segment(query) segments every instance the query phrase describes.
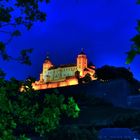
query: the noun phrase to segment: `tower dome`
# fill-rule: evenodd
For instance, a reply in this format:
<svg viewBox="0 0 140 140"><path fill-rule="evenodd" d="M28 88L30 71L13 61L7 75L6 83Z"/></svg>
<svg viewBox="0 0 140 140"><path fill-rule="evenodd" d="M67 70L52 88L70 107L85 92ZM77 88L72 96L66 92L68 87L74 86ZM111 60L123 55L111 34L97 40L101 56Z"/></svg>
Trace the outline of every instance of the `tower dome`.
<svg viewBox="0 0 140 140"><path fill-rule="evenodd" d="M47 56L43 65L43 69L47 70L52 67L53 67L53 65L48 55Z"/></svg>
<svg viewBox="0 0 140 140"><path fill-rule="evenodd" d="M51 64L52 64L51 60L50 60L49 56L47 56L44 63Z"/></svg>
<svg viewBox="0 0 140 140"><path fill-rule="evenodd" d="M78 54L81 55L87 55L84 53L84 49L82 48L80 53Z"/></svg>

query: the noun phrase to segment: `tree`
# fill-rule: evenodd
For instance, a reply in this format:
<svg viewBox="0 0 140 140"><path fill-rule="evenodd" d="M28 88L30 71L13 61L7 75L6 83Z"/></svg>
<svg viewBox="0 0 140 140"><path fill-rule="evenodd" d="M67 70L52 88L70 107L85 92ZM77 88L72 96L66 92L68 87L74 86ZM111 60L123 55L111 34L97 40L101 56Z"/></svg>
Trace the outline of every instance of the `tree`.
<svg viewBox="0 0 140 140"><path fill-rule="evenodd" d="M118 71L118 75L121 79L121 77L129 81L131 81L133 79L133 75L131 71L123 67L118 67L116 70Z"/></svg>
<svg viewBox="0 0 140 140"><path fill-rule="evenodd" d="M39 133L41 137L42 136L58 127L60 119L63 114L67 114L68 117L77 118L80 110L78 106L72 97L69 97L67 101L66 100L63 95L57 94L48 94L46 93L44 94L29 88L26 92L19 92L19 87L20 87L22 83L13 78L9 81L7 81L1 78L0 85L1 83L0 90L0 113L1 111L0 120L0 140L15 140L14 134L18 134L19 135L22 133L27 134L30 132L35 133ZM23 134L22 136L21 134L20 139L26 138ZM27 84L29 84L28 81Z"/></svg>
<svg viewBox="0 0 140 140"><path fill-rule="evenodd" d="M43 135L48 132L54 129L59 125L59 121L62 115L65 113L70 117L76 118L79 114L80 109L72 97L65 101L64 96L60 95L52 94L50 95L46 94L44 95L39 92L34 91L31 85L34 79L35 78L28 77L25 82L19 81L14 78L12 78L8 81L4 79L6 74L0 69L0 110L1 114L0 119L0 140L14 140L16 139L13 134L21 130L25 133L28 129L41 135ZM36 21L40 21L41 22L46 21L46 13L40 10L39 6L42 2L43 5L45 1L47 4L50 0L15 0L11 2L10 0L0 0L0 34L7 34L9 38L5 41L0 39L0 56L5 60L14 60L18 61L23 64L31 65L29 54L34 50L32 48L26 49L21 50L20 54L17 58L12 56L7 53L7 46L11 41L15 37L21 36L21 32L19 27L24 26L29 31ZM27 87L25 91L21 93L18 89L23 85ZM21 140L27 140L26 135L20 135L20 131L19 133L20 137L18 138Z"/></svg>
<svg viewBox="0 0 140 140"><path fill-rule="evenodd" d="M0 3L0 34L5 34L9 37L8 38L6 41L2 40L0 40L0 53L1 57L5 60L15 60L20 62L21 63L31 65L29 54L32 53L33 49L31 48L27 49L23 49L18 57L14 57L8 54L7 51L7 46L11 41L14 37L17 37L21 35L21 31L20 31L19 27L23 26L28 30L30 30L34 23L38 21L42 22L45 21L46 21L46 13L45 13L39 9L41 8L39 7L40 3L43 3L43 5L45 1L47 3L50 1L48 0L16 0L12 1L8 0L1 0Z"/></svg>
<svg viewBox="0 0 140 140"><path fill-rule="evenodd" d="M106 80L113 79L114 79L116 74L115 73L114 67L106 65L102 67L97 69L96 71L96 75L98 79Z"/></svg>
<svg viewBox="0 0 140 140"><path fill-rule="evenodd" d="M28 126L29 125L33 127L35 132L37 132L41 135L45 134L46 130L48 132L56 128L59 124L60 116L65 112L71 117L77 117L80 111L78 106L73 99L74 98L69 98L67 103L65 103L65 97L52 94L54 95L47 95L42 98L41 101L39 100L42 96L42 95L33 91L31 84L33 79L28 77L24 84L24 85L28 86L28 90L22 93L19 92L19 88L23 83L13 78L10 81L4 80L5 74L1 69L0 74L0 109L1 113L0 126L0 130L1 134L0 139L5 140L14 140L13 132L19 130L16 128L23 128L25 125L27 130ZM27 49L23 49L18 57L13 57L7 53L7 45L11 42L13 38L21 35L21 31L20 31L19 27L24 26L28 30L30 30L34 23L38 21L42 22L46 20L46 13L40 10L39 5L44 2L48 3L50 0L16 0L11 2L10 0L2 0L0 3L0 34L7 34L9 38L5 41L0 39L0 56L5 60L14 60L18 61L23 64L27 64L30 65L31 63L29 55L34 50L31 48ZM26 139L25 135L21 135L19 139Z"/></svg>
<svg viewBox="0 0 140 140"><path fill-rule="evenodd" d="M127 52L127 55L126 64L130 64L138 53L139 56L140 52L140 20L138 20L137 23L137 28L136 26L137 33L131 40L133 43L131 47L130 51ZM137 0L137 4L140 4L140 0Z"/></svg>
<svg viewBox="0 0 140 140"><path fill-rule="evenodd" d="M88 82L92 81L91 76L88 72L83 78L83 81L86 83L90 83Z"/></svg>
<svg viewBox="0 0 140 140"><path fill-rule="evenodd" d="M82 78L80 78L80 72L78 71L75 72L75 77L77 78L78 82L78 84L82 84Z"/></svg>
<svg viewBox="0 0 140 140"><path fill-rule="evenodd" d="M121 67L117 67L105 65L105 66L102 67L97 69L96 72L97 77L98 79L107 80L115 79L122 78L128 81L132 81L134 79L133 76L132 71L131 73L128 69Z"/></svg>

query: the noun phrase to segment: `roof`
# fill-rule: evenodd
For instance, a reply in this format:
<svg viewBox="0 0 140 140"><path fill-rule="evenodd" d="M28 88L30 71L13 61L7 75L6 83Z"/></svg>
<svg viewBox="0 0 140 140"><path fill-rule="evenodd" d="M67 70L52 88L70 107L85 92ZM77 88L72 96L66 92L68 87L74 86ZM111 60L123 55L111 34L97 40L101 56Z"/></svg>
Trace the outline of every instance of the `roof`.
<svg viewBox="0 0 140 140"><path fill-rule="evenodd" d="M82 51L78 54L80 55L84 55L86 54Z"/></svg>
<svg viewBox="0 0 140 140"><path fill-rule="evenodd" d="M83 70L86 71L94 70L96 69L92 67L88 67Z"/></svg>
<svg viewBox="0 0 140 140"><path fill-rule="evenodd" d="M51 61L49 57L47 56L45 60L45 63L51 63Z"/></svg>
<svg viewBox="0 0 140 140"><path fill-rule="evenodd" d="M96 70L95 66L88 66L89 69Z"/></svg>
<svg viewBox="0 0 140 140"><path fill-rule="evenodd" d="M49 70L57 69L59 67L53 66L48 69Z"/></svg>
<svg viewBox="0 0 140 140"><path fill-rule="evenodd" d="M79 55L85 55L84 50L82 47L80 54L79 52Z"/></svg>
<svg viewBox="0 0 140 140"><path fill-rule="evenodd" d="M103 136L101 137L106 136L111 136L115 137L122 136L134 136L134 133L128 128L104 128L99 131L99 136Z"/></svg>
<svg viewBox="0 0 140 140"><path fill-rule="evenodd" d="M75 64L63 64L65 65L55 66L51 67L49 70L60 68L62 68L73 67L77 65Z"/></svg>
<svg viewBox="0 0 140 140"><path fill-rule="evenodd" d="M75 64L63 64L65 65L60 65L61 68L66 67L72 67L77 65Z"/></svg>

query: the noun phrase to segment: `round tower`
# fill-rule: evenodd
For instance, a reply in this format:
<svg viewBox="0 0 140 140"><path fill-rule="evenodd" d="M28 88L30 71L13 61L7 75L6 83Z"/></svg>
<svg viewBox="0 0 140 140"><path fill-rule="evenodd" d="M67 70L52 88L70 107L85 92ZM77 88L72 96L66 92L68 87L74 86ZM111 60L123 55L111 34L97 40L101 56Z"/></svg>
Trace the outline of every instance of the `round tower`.
<svg viewBox="0 0 140 140"><path fill-rule="evenodd" d="M51 61L48 56L47 57L44 63L43 64L43 71L42 72L43 76L42 76L45 81L46 78L46 73L52 66L53 68L53 65Z"/></svg>
<svg viewBox="0 0 140 140"><path fill-rule="evenodd" d="M88 64L86 55L83 50L82 48L82 50L79 54L77 58L77 69L80 73L80 76L83 77L84 75L84 69L87 68L87 62Z"/></svg>

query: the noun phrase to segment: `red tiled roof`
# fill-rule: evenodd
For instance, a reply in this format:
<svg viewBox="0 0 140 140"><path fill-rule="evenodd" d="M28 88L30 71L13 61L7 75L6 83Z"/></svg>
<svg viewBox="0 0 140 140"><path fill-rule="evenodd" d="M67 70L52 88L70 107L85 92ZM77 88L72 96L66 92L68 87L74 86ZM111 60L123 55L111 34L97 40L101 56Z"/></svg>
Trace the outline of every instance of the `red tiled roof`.
<svg viewBox="0 0 140 140"><path fill-rule="evenodd" d="M76 66L76 64L63 64L65 65L55 66L52 67L48 70L60 68L71 67Z"/></svg>

